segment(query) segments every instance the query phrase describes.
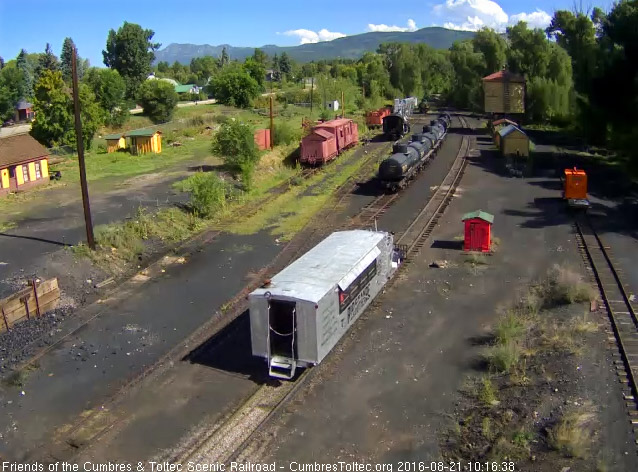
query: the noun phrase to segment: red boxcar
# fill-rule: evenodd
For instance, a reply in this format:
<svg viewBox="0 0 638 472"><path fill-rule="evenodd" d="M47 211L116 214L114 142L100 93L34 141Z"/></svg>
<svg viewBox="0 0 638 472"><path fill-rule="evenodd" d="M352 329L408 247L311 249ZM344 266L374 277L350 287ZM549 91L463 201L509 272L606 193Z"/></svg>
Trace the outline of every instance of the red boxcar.
<svg viewBox="0 0 638 472"><path fill-rule="evenodd" d="M322 123L314 127L311 133L302 139L301 146L301 156L300 161L311 165L318 164L322 164L333 159L344 150L354 145L358 142L358 126L352 119L337 119Z"/></svg>
<svg viewBox="0 0 638 472"><path fill-rule="evenodd" d="M390 109L386 107L373 111L367 113L366 118L366 125L369 127L381 127L383 123L383 118L391 113Z"/></svg>

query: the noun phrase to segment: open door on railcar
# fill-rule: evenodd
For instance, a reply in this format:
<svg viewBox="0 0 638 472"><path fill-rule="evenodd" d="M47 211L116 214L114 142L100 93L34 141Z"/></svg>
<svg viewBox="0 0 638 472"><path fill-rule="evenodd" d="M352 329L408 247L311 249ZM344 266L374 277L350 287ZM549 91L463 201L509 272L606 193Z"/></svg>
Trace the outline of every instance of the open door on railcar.
<svg viewBox="0 0 638 472"><path fill-rule="evenodd" d="M268 353L269 367L271 376L285 379L290 379L294 376L296 368L297 351L296 338L297 325L296 312L296 303L288 301L270 299L269 303L268 320L269 324Z"/></svg>

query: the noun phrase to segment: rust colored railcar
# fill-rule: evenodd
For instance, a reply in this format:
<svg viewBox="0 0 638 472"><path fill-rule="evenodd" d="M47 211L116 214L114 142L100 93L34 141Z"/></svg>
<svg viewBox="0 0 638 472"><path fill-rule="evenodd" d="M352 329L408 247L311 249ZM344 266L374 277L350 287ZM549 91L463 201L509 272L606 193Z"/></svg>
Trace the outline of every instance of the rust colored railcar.
<svg viewBox="0 0 638 472"><path fill-rule="evenodd" d="M383 123L383 118L387 116L391 113L391 108L385 107L377 110L371 111L366 114L366 125L370 128L374 128L381 127Z"/></svg>
<svg viewBox="0 0 638 472"><path fill-rule="evenodd" d="M355 145L358 141L358 126L353 120L347 119L335 119L320 124L314 127L311 133L302 139L301 146L301 153L300 162L304 164L315 165L321 165L333 159L346 149Z"/></svg>

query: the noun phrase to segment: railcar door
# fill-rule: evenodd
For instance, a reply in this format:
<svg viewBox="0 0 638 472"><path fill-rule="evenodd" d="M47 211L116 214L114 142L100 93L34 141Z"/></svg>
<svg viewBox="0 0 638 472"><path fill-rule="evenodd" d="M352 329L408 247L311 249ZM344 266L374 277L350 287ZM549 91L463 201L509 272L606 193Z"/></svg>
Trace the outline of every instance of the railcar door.
<svg viewBox="0 0 638 472"><path fill-rule="evenodd" d="M296 310L296 303L282 300L269 300L269 307L268 317L269 327L268 350L270 373L271 376L288 379L293 377L295 371L297 355L297 346L296 333L297 329Z"/></svg>

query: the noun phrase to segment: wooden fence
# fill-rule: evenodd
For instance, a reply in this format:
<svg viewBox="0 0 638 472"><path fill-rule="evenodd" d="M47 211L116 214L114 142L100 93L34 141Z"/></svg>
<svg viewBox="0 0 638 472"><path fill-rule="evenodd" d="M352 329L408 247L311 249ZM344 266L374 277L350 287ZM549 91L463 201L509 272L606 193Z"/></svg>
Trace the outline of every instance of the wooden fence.
<svg viewBox="0 0 638 472"><path fill-rule="evenodd" d="M57 278L54 278L38 283L34 280L29 283L29 286L0 301L0 333L11 329L15 324L32 317L40 317L50 310L56 308L60 298L60 293Z"/></svg>

